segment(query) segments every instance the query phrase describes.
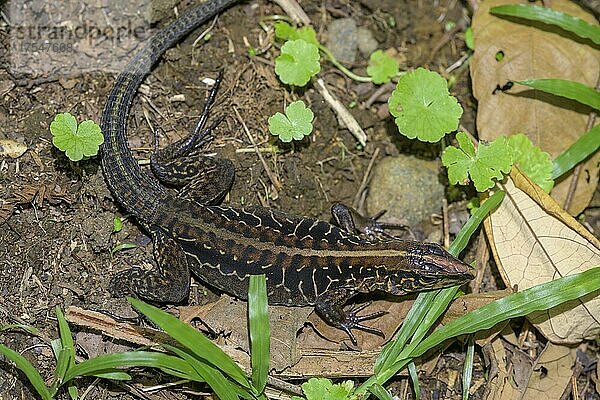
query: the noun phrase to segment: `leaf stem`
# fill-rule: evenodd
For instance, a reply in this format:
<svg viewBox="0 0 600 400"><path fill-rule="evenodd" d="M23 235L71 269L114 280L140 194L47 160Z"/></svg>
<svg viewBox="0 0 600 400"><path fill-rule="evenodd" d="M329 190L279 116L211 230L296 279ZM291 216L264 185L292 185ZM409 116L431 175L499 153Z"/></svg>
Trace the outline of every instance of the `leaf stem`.
<svg viewBox="0 0 600 400"><path fill-rule="evenodd" d="M360 76L355 74L340 63L326 47L320 44L319 44L318 48L329 58L330 62L342 72L350 78L356 81L361 82L372 82L372 78L368 77Z"/></svg>

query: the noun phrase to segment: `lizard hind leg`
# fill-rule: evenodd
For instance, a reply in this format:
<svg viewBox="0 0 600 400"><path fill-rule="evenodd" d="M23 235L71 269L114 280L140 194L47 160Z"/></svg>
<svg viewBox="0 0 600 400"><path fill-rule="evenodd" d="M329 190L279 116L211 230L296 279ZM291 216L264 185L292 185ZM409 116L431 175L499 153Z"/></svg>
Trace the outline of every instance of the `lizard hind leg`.
<svg viewBox="0 0 600 400"><path fill-rule="evenodd" d="M206 128L210 109L215 100L219 85L222 78L222 73L220 73L206 101L203 112L191 134L187 137L160 150L155 150L150 159L151 168L154 174L163 184L180 189L179 196L202 204L216 204L220 202L231 187L235 176L235 172L233 164L230 160L198 154L199 150L213 139L211 132L223 119L219 118Z"/></svg>
<svg viewBox="0 0 600 400"><path fill-rule="evenodd" d="M113 296L120 297L130 294L147 301L158 303L178 303L188 297L191 277L185 253L180 245L170 235L159 228L151 229L152 235L156 265L152 269L148 270L139 267L135 267L119 272L112 277L109 290Z"/></svg>

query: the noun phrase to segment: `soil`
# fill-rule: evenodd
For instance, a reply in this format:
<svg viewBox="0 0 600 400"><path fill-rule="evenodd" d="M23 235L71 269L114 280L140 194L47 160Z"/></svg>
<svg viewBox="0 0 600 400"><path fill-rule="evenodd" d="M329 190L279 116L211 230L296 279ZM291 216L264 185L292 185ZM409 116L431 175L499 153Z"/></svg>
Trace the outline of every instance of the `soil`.
<svg viewBox="0 0 600 400"><path fill-rule="evenodd" d="M354 83L325 62L321 74L331 91L345 104L360 104L351 110L370 138L364 149L340 123L316 90L311 87L294 95L276 79L272 61L278 53L258 22L270 23L267 17L284 13L271 3L263 0L239 3L222 14L200 48L191 46L206 26L196 30L164 56L145 81L142 92L134 101L129 124L129 142L139 160L148 160L154 144L151 126L157 129L161 147L187 135L202 110L207 89L202 79L215 77L224 68L224 80L212 117L225 116L224 122L218 127L211 150L234 161L237 179L225 203L265 206L330 220L329 209L333 200L352 204L376 148L381 156L420 151L399 137L386 112L385 103L377 102L368 108L360 106L376 89L373 85ZM19 76L10 73L9 35L6 23L0 23L0 122L0 139L12 139L27 145L29 150L18 159L0 159L0 288L0 324L24 324L39 329L39 337L17 329L1 333L0 342L24 355L49 380L55 364L48 340L58 337L54 307L78 306L88 309L105 309L124 316L131 312L123 300L111 298L106 289L112 274L127 267L152 262L151 243L145 233L117 207L104 182L98 156L74 164L52 146L49 126L56 113L68 111L79 118L99 121L107 95L114 82L115 73L98 70L94 72ZM421 66L440 72L460 58L465 48L460 33L442 44L445 23L459 20L465 12L463 3L452 0L431 1L381 0L375 9L370 1L308 0L301 4L320 33L331 19L348 15L373 32L381 49L398 48L403 70ZM302 142L291 145L278 144L268 132L266 119L300 95L311 106L316 116L314 133ZM35 399L23 375L6 362L0 362L0 399ZM78 383L80 393L91 387L88 399L139 399L130 388L106 381L83 380ZM474 133L475 100L470 95L467 69L452 74L457 80L452 90L465 109L462 124ZM440 382L434 370L422 380L422 393L434 393L444 386L443 398L459 398L461 380ZM242 126L242 120L262 151L267 163L282 184L282 190L274 189ZM173 388L154 393L149 398L196 398L194 392ZM158 27L173 19L173 4L168 4L152 16ZM203 303L213 298L198 281L189 303ZM367 58L360 54L353 71L365 75ZM125 218L121 232L113 233L114 217ZM460 375L462 363L450 362L443 364ZM113 251L121 243L135 243L135 249ZM143 381L158 383L161 378L141 373ZM259 52L257 57L249 57L246 41ZM116 344L103 343L107 351L114 351ZM399 379L397 390L404 388L407 380ZM185 95L185 101L172 101L175 95ZM177 4L181 11L189 4Z"/></svg>

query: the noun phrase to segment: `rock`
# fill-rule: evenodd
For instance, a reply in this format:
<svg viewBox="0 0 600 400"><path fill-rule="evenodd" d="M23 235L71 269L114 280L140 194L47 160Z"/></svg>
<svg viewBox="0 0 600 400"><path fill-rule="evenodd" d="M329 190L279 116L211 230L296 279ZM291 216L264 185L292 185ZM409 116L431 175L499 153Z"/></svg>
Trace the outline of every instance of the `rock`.
<svg viewBox="0 0 600 400"><path fill-rule="evenodd" d="M357 42L358 50L366 57L368 57L378 48L379 44L375 38L372 31L368 29L364 28L358 28L357 35Z"/></svg>
<svg viewBox="0 0 600 400"><path fill-rule="evenodd" d="M373 171L369 192L366 201L366 210L369 215L374 215L383 209L388 211L381 220L392 222L400 222L410 226L414 226L429 218L432 213L440 213L443 196L445 195L444 188L439 179L439 163L435 161L429 161L406 155L400 155L395 157L386 157L377 164Z"/></svg>
<svg viewBox="0 0 600 400"><path fill-rule="evenodd" d="M358 32L356 21L351 18L342 18L331 21L327 29L328 34L327 47L338 61L346 64L350 64L354 62L356 58L358 42L357 32Z"/></svg>

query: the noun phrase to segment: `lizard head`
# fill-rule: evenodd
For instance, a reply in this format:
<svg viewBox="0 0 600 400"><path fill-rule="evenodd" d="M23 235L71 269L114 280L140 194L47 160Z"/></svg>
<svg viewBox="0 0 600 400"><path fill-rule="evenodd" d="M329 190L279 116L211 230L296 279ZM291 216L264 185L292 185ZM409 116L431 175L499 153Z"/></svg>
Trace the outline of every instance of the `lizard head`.
<svg viewBox="0 0 600 400"><path fill-rule="evenodd" d="M389 276L389 292L392 294L399 294L443 288L461 284L469 281L474 278L473 270L469 265L453 256L438 244L432 243L425 243L415 242L414 247L409 250L408 263L409 267L399 268L394 273Z"/></svg>

